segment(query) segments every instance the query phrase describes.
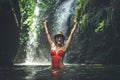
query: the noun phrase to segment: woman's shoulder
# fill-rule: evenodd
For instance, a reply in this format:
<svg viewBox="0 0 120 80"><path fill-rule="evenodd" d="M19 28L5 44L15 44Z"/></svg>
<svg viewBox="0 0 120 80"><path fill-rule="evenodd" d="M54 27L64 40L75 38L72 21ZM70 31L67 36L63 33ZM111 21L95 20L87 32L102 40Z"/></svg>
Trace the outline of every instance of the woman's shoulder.
<svg viewBox="0 0 120 80"><path fill-rule="evenodd" d="M56 47L54 43L51 44L51 49L55 49L55 47Z"/></svg>

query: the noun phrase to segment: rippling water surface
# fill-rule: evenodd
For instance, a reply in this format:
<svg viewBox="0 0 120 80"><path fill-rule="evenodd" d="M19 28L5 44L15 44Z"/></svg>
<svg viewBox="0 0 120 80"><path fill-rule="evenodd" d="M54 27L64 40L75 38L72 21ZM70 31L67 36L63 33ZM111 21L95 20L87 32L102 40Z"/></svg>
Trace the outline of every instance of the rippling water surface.
<svg viewBox="0 0 120 80"><path fill-rule="evenodd" d="M29 66L31 65L27 66L21 66L15 65L17 66L7 67L0 67L0 80L120 80L120 67L119 65L115 66L115 65L110 66L94 65L66 65L66 69L60 72L56 72L52 73L50 69L47 67L50 67L46 65L38 66Z"/></svg>

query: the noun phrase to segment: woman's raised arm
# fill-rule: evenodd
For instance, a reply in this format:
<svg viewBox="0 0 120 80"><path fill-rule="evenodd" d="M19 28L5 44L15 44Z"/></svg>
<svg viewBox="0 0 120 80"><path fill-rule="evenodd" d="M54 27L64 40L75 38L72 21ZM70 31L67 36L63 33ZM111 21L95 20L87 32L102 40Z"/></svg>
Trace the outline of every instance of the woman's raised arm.
<svg viewBox="0 0 120 80"><path fill-rule="evenodd" d="M52 40L48 30L47 26L46 22L47 24L47 20L44 20L43 23L44 29L45 27L45 32L47 36L48 41L50 46L51 47L54 42Z"/></svg>
<svg viewBox="0 0 120 80"><path fill-rule="evenodd" d="M76 29L78 23L76 19L74 21L74 25L69 36L67 41L66 42L64 48L65 46L65 52L66 50L70 44L71 41L74 33Z"/></svg>

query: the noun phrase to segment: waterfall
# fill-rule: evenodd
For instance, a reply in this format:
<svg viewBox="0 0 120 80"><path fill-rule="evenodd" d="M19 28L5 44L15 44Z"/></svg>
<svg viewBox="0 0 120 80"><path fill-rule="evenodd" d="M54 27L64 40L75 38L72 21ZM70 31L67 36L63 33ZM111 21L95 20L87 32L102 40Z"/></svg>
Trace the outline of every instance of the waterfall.
<svg viewBox="0 0 120 80"><path fill-rule="evenodd" d="M42 64L49 64L49 62L50 60L45 56L49 54L47 52L46 54L46 49L42 50L44 49L40 48L40 45L47 45L45 44L41 44L44 42L39 42L39 40L41 40L39 36L40 34L41 36L39 29L40 31L40 25L42 21L43 20L39 18L39 15L41 15L40 11L41 12L40 6L39 8L37 4L34 11L34 16L32 25L30 26L31 30L29 32L29 40L27 41L27 45L25 49L26 55L25 62L22 63L22 65L26 64L25 65ZM52 35L53 35L58 31L62 31L64 33L65 37L68 29L67 23L68 19L72 13L72 9L74 0L67 0L63 1L60 5L57 6L56 10L53 15L54 19L53 17L54 22L52 24L54 27L55 25L54 30L53 32L52 30ZM55 2L58 3L58 1ZM49 20L49 17L48 18Z"/></svg>
<svg viewBox="0 0 120 80"><path fill-rule="evenodd" d="M26 52L27 56L26 54L26 61L25 59L26 63L31 62L33 61L35 54L33 53L36 53L36 47L38 46L37 39L38 38L37 35L37 31L38 27L37 29L38 25L37 23L38 21L37 22L38 18L37 18L39 14L39 8L36 6L34 11L35 15L34 13L35 17L33 19L33 23L31 27L32 31L31 29L32 32L29 32L29 39L27 43L26 50L25 48Z"/></svg>
<svg viewBox="0 0 120 80"><path fill-rule="evenodd" d="M34 16L32 25L30 26L31 30L29 32L29 40L27 41L27 45L25 49L26 53L25 64L35 64L39 62L41 60L37 59L34 58L38 58L36 57L38 53L39 54L37 51L37 48L39 45L38 39L39 31L38 31L40 27L39 24L39 20L41 19L38 18L40 14L40 8L38 6L37 4L34 11ZM43 57L42 54L41 56Z"/></svg>
<svg viewBox="0 0 120 80"><path fill-rule="evenodd" d="M53 23L55 27L55 31L53 34L57 33L55 32L57 31L62 31L64 33L65 37L68 29L67 23L68 19L72 13L72 9L74 0L68 0L66 1L65 1L57 8L55 13L54 16L55 23Z"/></svg>

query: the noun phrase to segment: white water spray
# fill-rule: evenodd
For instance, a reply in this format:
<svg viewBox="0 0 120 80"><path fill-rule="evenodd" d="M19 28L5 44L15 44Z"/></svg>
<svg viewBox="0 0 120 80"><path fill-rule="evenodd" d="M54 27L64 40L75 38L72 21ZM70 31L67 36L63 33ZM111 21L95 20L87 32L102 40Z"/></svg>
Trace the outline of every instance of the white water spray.
<svg viewBox="0 0 120 80"><path fill-rule="evenodd" d="M55 20L56 24L54 25L56 26L55 29L55 31L61 31L65 34L66 34L68 28L67 23L68 19L71 14L71 8L74 1L75 0L68 0L64 2L63 1L62 5L61 5L56 9L56 13L54 14L56 22ZM55 34L55 33L54 32L54 34ZM66 36L67 35L65 35L65 36Z"/></svg>
<svg viewBox="0 0 120 80"><path fill-rule="evenodd" d="M36 52L36 48L38 47L37 36L37 32L38 26L39 28L37 21L38 23L37 19L38 21L37 17L39 16L39 9L36 5L36 7L34 11L34 15L35 17L33 19L33 23L31 27L30 26L31 30L29 33L29 40L27 41L26 52L27 55L26 56L25 62L26 61L25 63L32 63Z"/></svg>
<svg viewBox="0 0 120 80"><path fill-rule="evenodd" d="M31 30L29 32L29 40L27 41L27 45L25 51L26 49L26 56L25 63L23 64L32 65L30 64L35 65L36 64L37 65L43 62L48 62L46 58L43 56L43 52L41 50L37 51L38 46L39 44L38 39L38 35L40 31L39 30L40 26L39 19L40 21L39 17L40 13L40 8L36 5L34 12L34 14L33 23L31 27L30 26ZM42 54L38 56L37 54Z"/></svg>

